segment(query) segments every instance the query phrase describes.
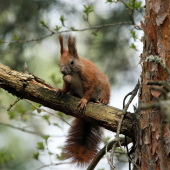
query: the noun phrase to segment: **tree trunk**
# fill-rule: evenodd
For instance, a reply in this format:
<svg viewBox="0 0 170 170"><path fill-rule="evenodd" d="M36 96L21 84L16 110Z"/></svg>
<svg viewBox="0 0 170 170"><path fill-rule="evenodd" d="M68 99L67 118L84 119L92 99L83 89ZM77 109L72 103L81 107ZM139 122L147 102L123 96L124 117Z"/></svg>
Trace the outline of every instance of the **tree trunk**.
<svg viewBox="0 0 170 170"><path fill-rule="evenodd" d="M170 0L146 0L145 24L141 25L145 33L143 41L144 46L143 49L143 53L141 58L142 68L141 79L141 83L140 104L149 104L159 101L158 97L159 93L157 91L151 90L147 83L148 80L153 81L163 80L167 79L167 74L162 67L156 64L147 62L146 58L152 55L154 56L156 55L160 57L165 65L170 68ZM139 130L137 138L138 140L138 146L135 155L135 159L141 167L140 170L166 170L170 169L170 138L169 125L165 125L163 126L162 122L163 118L161 112L157 109L153 108L151 109L145 110L138 112Z"/></svg>

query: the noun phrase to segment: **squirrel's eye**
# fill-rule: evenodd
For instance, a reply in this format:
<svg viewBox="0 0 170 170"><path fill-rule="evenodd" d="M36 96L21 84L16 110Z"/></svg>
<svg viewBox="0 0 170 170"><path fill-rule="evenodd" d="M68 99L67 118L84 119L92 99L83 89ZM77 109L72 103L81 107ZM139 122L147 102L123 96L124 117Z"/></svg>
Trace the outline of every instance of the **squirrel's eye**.
<svg viewBox="0 0 170 170"><path fill-rule="evenodd" d="M70 64L74 64L74 63L73 59L70 63Z"/></svg>

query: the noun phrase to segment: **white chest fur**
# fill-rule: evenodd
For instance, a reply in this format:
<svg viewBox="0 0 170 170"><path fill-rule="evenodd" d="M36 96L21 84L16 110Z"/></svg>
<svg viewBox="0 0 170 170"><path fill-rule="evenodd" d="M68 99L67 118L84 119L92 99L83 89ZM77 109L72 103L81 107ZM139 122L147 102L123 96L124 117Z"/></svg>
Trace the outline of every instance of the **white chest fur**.
<svg viewBox="0 0 170 170"><path fill-rule="evenodd" d="M81 80L78 74L74 74L72 77L71 84L71 94L79 95L79 97L83 97L83 90Z"/></svg>

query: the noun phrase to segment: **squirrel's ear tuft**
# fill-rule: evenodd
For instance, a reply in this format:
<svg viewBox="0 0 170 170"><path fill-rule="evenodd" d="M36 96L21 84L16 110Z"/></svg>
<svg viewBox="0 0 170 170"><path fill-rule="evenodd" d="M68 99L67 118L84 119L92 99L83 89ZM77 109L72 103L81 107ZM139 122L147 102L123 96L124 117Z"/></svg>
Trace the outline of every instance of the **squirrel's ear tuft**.
<svg viewBox="0 0 170 170"><path fill-rule="evenodd" d="M68 50L71 55L76 58L78 58L78 56L76 46L76 38L74 37L72 38L69 34L68 41Z"/></svg>
<svg viewBox="0 0 170 170"><path fill-rule="evenodd" d="M64 46L63 41L63 37L60 33L59 36L58 36L61 48L60 53L61 51L61 55L64 51L65 49Z"/></svg>

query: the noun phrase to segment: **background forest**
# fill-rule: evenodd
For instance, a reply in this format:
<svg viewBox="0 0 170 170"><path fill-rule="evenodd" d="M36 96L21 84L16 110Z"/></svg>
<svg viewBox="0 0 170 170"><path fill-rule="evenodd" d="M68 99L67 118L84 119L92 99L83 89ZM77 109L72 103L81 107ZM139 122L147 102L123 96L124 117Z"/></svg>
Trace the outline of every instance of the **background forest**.
<svg viewBox="0 0 170 170"><path fill-rule="evenodd" d="M142 19L143 15L142 3L138 4L137 10L132 15L130 10L121 2L111 3L104 0L99 1L95 0L86 0L88 1L76 0L72 1L66 0L15 0L13 1L8 0L0 2L0 63L8 66L12 69L23 72L24 63L27 63L30 72L43 79L50 84L59 87L62 85L62 75L59 70L58 62L60 55L60 48L58 40L58 33L51 35L53 30L60 32L66 37L70 34L76 36L78 53L82 58L87 59L93 62L108 76L112 91L110 105L122 109L122 104L123 98L135 85L140 74L139 57L142 48L140 39L144 32L134 28L131 24L126 24L134 21L133 25L138 25ZM66 161L61 161L61 155L63 143L69 127L65 122L58 118L58 116L70 123L72 118L61 113L44 107L37 104L32 105L27 100L20 101L7 112L9 105L17 99L2 89L0 90L0 169L7 170L7 169L18 170L51 169L68 169L68 164L63 165ZM86 31L74 31L77 29L82 29L105 24L113 24L116 23L123 23L118 25L96 29L90 29ZM128 161L119 154L115 158L120 169L125 168L125 162ZM108 169L109 167L106 159L103 159L96 169ZM105 132L105 142L114 137L114 133ZM124 1L131 6L132 1ZM54 165L60 163L62 165Z"/></svg>

